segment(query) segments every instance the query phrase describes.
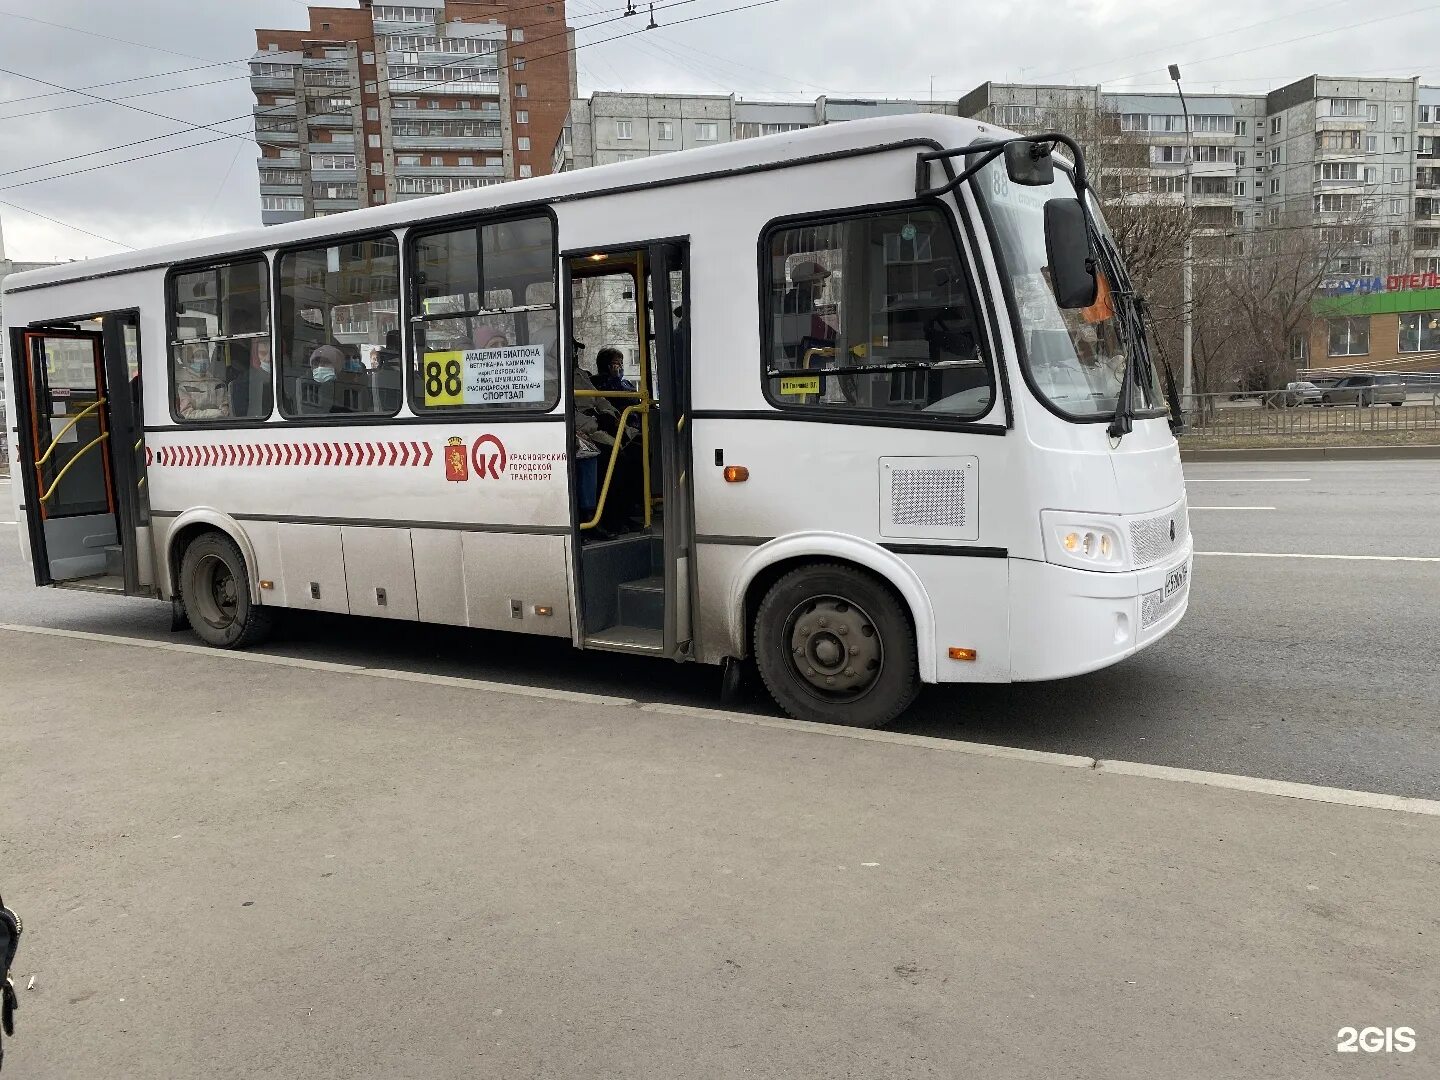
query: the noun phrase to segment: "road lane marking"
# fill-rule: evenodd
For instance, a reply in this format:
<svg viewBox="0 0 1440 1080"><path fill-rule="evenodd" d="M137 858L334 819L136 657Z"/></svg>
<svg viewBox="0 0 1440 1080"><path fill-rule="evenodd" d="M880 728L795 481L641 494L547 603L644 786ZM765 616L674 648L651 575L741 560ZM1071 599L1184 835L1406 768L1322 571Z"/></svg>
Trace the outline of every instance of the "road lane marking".
<svg viewBox="0 0 1440 1080"><path fill-rule="evenodd" d="M93 641L104 644L135 646L288 667L316 669L340 675L356 675L581 703L637 707L645 713L727 722L824 736L912 747L1125 776L1205 786L1292 799L1440 817L1440 801L1284 781L1058 753L879 730L849 728L776 717L595 695L524 685L491 682L256 653L248 653L148 639L12 624L0 624L0 631Z"/></svg>
<svg viewBox="0 0 1440 1080"><path fill-rule="evenodd" d="M1276 508L1272 506L1189 506L1188 509L1192 511L1274 511Z"/></svg>
<svg viewBox="0 0 1440 1080"><path fill-rule="evenodd" d="M1311 478L1231 478L1227 479L1217 478L1192 478L1186 477L1184 483L1294 483L1311 482Z"/></svg>
<svg viewBox="0 0 1440 1080"><path fill-rule="evenodd" d="M1367 555L1253 552L1195 551L1196 555L1222 557L1262 558L1360 561L1387 561L1433 563L1440 563L1440 557Z"/></svg>

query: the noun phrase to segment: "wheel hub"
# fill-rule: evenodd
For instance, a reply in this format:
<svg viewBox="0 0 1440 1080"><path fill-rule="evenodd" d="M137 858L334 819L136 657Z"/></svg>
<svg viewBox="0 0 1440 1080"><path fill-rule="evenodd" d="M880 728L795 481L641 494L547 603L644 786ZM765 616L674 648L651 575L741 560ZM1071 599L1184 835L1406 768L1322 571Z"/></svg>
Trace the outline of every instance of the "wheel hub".
<svg viewBox="0 0 1440 1080"><path fill-rule="evenodd" d="M874 685L883 670L883 644L871 618L863 609L842 597L818 596L796 605L787 622L791 669L808 691L829 701L848 702L864 696Z"/></svg>

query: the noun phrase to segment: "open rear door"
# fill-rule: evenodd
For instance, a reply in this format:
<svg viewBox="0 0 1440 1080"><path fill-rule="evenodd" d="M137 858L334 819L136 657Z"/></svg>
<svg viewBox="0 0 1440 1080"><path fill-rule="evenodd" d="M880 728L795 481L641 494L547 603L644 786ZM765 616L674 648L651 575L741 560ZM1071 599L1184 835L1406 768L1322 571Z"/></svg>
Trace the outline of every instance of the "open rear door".
<svg viewBox="0 0 1440 1080"><path fill-rule="evenodd" d="M23 333L21 367L25 376L24 396L29 412L23 457L17 455L16 472L21 474L30 527L37 585L78 580L115 578L116 591L123 589L123 559L120 551L111 463L102 333L76 330L36 330Z"/></svg>

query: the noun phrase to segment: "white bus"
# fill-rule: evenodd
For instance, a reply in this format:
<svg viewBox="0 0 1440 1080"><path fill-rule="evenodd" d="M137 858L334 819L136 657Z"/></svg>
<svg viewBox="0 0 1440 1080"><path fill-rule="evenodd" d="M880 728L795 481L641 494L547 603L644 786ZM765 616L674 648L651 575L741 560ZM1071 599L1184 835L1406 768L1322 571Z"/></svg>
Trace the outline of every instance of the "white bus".
<svg viewBox="0 0 1440 1080"><path fill-rule="evenodd" d="M1191 547L1174 424L1146 344L1142 313L1086 182L1078 152L957 118L917 115L848 123L390 205L15 275L4 283L17 521L38 584L167 599L206 643L243 648L263 638L277 609L305 609L566 637L576 646L724 665L727 681L750 660L783 710L799 718L866 726L892 721L926 683L1059 679L1115 663L1174 628L1187 608Z"/></svg>

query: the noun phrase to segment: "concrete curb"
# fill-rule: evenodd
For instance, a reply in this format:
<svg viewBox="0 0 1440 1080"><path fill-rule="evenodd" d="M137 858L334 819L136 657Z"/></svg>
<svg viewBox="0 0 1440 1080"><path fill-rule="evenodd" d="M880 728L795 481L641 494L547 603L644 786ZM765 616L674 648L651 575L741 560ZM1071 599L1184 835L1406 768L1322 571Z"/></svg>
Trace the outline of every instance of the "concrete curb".
<svg viewBox="0 0 1440 1080"><path fill-rule="evenodd" d="M1232 461L1300 461L1329 460L1407 460L1440 459L1440 444L1424 444L1400 445L1288 447L1223 449L1181 448L1181 461L1209 462Z"/></svg>
<svg viewBox="0 0 1440 1080"><path fill-rule="evenodd" d="M643 703L632 699L379 668L371 668L260 653L219 650L203 646L62 629L0 623L0 632L40 635L258 663L544 699L574 703L634 707L647 713L749 725L810 735L907 746L970 756L1009 760L1217 788L1359 808L1440 817L1440 801L1133 762L1111 760L886 731L848 728L785 718L662 703Z"/></svg>

